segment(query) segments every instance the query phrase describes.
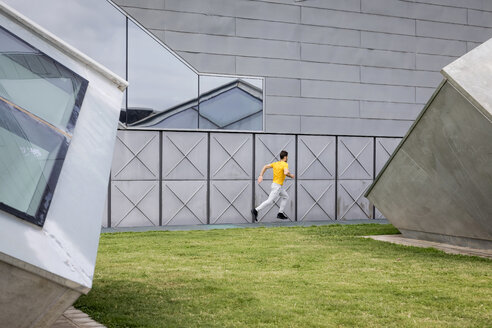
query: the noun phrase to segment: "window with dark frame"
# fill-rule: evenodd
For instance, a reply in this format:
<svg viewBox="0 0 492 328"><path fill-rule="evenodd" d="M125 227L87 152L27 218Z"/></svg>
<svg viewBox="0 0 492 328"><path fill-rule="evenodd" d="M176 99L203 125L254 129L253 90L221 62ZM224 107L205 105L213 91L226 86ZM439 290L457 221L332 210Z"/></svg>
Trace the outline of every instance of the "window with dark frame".
<svg viewBox="0 0 492 328"><path fill-rule="evenodd" d="M0 209L20 218L42 227L45 221L72 136L88 84L86 80L0 26Z"/></svg>

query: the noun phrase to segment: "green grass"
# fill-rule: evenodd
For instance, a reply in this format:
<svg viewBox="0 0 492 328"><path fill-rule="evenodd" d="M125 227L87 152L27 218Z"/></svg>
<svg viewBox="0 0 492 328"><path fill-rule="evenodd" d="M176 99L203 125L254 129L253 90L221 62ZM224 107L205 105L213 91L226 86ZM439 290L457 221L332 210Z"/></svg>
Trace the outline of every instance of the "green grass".
<svg viewBox="0 0 492 328"><path fill-rule="evenodd" d="M400 246L357 237L364 235L398 233L392 225L338 225L315 227L236 229L224 230L103 234L101 238L93 288L89 295L80 298L75 306L109 327L403 327L492 327L492 261L480 258L445 254L437 250Z"/></svg>

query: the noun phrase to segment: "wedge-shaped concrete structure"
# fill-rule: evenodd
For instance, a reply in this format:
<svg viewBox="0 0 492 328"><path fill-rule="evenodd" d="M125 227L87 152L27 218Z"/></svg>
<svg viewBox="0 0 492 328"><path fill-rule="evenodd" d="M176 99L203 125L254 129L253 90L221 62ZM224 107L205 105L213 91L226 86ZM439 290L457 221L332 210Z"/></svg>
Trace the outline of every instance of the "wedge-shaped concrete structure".
<svg viewBox="0 0 492 328"><path fill-rule="evenodd" d="M373 184L366 193L366 197L374 204L403 235L413 238L444 242L478 248L492 248L492 39L442 69L443 80L413 125Z"/></svg>

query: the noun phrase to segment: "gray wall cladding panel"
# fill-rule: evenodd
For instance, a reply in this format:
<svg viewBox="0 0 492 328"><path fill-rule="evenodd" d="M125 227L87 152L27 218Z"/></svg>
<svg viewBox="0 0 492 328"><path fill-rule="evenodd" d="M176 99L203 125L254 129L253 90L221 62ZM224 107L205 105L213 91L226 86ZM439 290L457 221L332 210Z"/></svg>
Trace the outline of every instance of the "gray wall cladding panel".
<svg viewBox="0 0 492 328"><path fill-rule="evenodd" d="M208 142L206 133L164 132L162 138L162 180L206 180L208 167L207 158L207 147Z"/></svg>
<svg viewBox="0 0 492 328"><path fill-rule="evenodd" d="M301 129L301 120L300 116L286 115L266 115L266 129L270 132L274 132L285 133L286 127L289 127L290 132L295 133L300 133Z"/></svg>
<svg viewBox="0 0 492 328"><path fill-rule="evenodd" d="M157 155L159 151L159 136L158 132L152 131L118 131L116 140L111 174L112 180L159 180L159 160Z"/></svg>
<svg viewBox="0 0 492 328"><path fill-rule="evenodd" d="M253 139L251 134L241 134L213 133L210 136L210 178L216 180L221 180L252 179L252 147Z"/></svg>
<svg viewBox="0 0 492 328"><path fill-rule="evenodd" d="M111 227L159 226L159 181L113 181L111 184Z"/></svg>
<svg viewBox="0 0 492 328"><path fill-rule="evenodd" d="M426 20L440 21L444 22L466 24L467 22L467 10L463 8L445 7L437 5L431 5L420 3L414 3L397 0L361 0L361 6L362 12L369 13L393 16L404 17Z"/></svg>
<svg viewBox="0 0 492 328"><path fill-rule="evenodd" d="M359 65L368 66L373 66L397 68L414 69L415 67L415 56L411 53L377 50L366 49L351 47L345 47L325 45L320 45L304 43L301 48L301 59L309 61L343 64Z"/></svg>
<svg viewBox="0 0 492 328"><path fill-rule="evenodd" d="M251 223L252 218L250 213L252 201L252 181L230 180L226 181L212 181L210 190L211 196L211 204L210 202L211 212L210 223L213 224L238 223Z"/></svg>
<svg viewBox="0 0 492 328"><path fill-rule="evenodd" d="M414 35L415 31L415 20L404 18L384 16L363 14L364 13L347 12L332 10L327 10L315 8L302 7L302 23L316 25L345 28L359 30L363 30L379 32L389 32L388 26L391 26L391 32L399 34Z"/></svg>
<svg viewBox="0 0 492 328"><path fill-rule="evenodd" d="M372 182L372 180L338 180L338 184L337 201L338 207L337 219L340 220L365 219L373 219L373 207L368 200L364 196L365 191L368 189Z"/></svg>
<svg viewBox="0 0 492 328"><path fill-rule="evenodd" d="M373 173L374 163L374 148L373 138L357 137L338 137L338 178L348 180L357 180L372 179L374 175Z"/></svg>
<svg viewBox="0 0 492 328"><path fill-rule="evenodd" d="M198 52L202 52L216 54L269 57L272 58L299 59L300 49L298 42L279 41L255 39L249 38L229 37L225 38L221 36L201 34L196 34L173 32L165 32L165 39L167 44L173 49L177 51Z"/></svg>
<svg viewBox="0 0 492 328"><path fill-rule="evenodd" d="M298 179L314 179L318 180L329 179L335 179L336 173L336 138L327 136L298 136Z"/></svg>
<svg viewBox="0 0 492 328"><path fill-rule="evenodd" d="M417 107L428 99L429 89L439 84L441 68L492 36L492 2L487 0L417 0L413 1L391 0L311 0L307 1L269 0L143 0L116 0L123 8L199 71L205 73L210 73L266 77L265 94L265 132L334 133L332 134L403 136L414 119ZM347 101L344 105L323 100ZM382 104L369 107L369 102Z"/></svg>
<svg viewBox="0 0 492 328"><path fill-rule="evenodd" d="M361 135L397 136L403 135L407 132L413 121L409 120L370 119L356 118L343 118L316 116L301 116L301 133L332 134L351 135L355 130Z"/></svg>
<svg viewBox="0 0 492 328"><path fill-rule="evenodd" d="M334 220L336 219L335 208L335 192L336 184L334 180L302 180L298 182L298 221L321 221Z"/></svg>
<svg viewBox="0 0 492 328"><path fill-rule="evenodd" d="M207 181L164 181L162 184L162 225L186 225L207 224Z"/></svg>

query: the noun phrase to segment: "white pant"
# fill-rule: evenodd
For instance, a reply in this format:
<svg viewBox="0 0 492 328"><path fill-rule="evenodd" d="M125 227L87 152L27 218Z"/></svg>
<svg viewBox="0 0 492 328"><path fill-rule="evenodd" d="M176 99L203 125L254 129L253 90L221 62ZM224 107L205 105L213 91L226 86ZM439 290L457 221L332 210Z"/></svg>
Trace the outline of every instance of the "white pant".
<svg viewBox="0 0 492 328"><path fill-rule="evenodd" d="M266 207L267 206L273 204L275 200L279 197L281 198L280 203L279 213L283 213L286 205L289 198L289 196L285 190L284 191L283 186L276 183L272 183L271 187L271 191L267 200L266 200L257 207L256 210L259 211Z"/></svg>

